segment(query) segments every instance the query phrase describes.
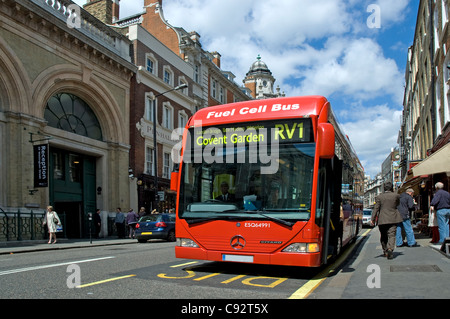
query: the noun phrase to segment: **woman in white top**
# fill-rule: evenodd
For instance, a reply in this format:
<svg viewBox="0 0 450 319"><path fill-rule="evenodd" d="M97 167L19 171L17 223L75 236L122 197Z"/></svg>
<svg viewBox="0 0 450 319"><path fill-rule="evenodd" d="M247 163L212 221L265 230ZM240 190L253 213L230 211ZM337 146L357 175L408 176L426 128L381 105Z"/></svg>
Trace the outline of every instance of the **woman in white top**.
<svg viewBox="0 0 450 319"><path fill-rule="evenodd" d="M45 225L46 224L48 229L49 235L49 239L48 244L51 244L52 238L53 237L54 239L53 244L56 243L56 225L60 225L61 223L58 214L54 211L52 206L48 206L47 209L43 224Z"/></svg>

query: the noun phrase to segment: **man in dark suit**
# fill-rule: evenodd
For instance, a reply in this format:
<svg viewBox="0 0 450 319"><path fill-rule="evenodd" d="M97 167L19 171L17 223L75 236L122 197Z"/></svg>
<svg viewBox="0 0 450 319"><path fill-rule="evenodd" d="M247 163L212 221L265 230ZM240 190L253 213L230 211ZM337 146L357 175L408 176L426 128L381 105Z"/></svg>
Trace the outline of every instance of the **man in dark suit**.
<svg viewBox="0 0 450 319"><path fill-rule="evenodd" d="M400 202L400 195L393 191L393 186L391 182L387 182L384 186L384 193L376 197L376 203L372 213L372 225L378 224L381 237L380 240L384 254L388 259L392 259L396 241L396 232L397 224L403 221L401 216L397 209Z"/></svg>
<svg viewBox="0 0 450 319"><path fill-rule="evenodd" d="M226 202L233 202L235 201L235 197L234 194L229 193L229 186L227 182L222 182L220 186L222 194L216 197L215 199L218 200Z"/></svg>

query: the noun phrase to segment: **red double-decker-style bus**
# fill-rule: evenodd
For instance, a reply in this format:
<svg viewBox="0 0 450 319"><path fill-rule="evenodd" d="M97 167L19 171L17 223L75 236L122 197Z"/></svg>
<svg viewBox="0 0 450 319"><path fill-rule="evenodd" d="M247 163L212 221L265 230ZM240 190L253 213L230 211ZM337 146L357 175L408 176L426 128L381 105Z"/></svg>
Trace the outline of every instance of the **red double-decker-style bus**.
<svg viewBox="0 0 450 319"><path fill-rule="evenodd" d="M234 262L315 267L327 263L330 257L338 255L344 245L356 237L361 225L360 213L362 208L364 171L347 137L342 131L326 98L318 96L308 96L248 101L206 108L199 111L190 119L184 131L181 145L181 161L178 171L172 173L171 188L177 191L176 230L177 243L175 251L178 258Z"/></svg>

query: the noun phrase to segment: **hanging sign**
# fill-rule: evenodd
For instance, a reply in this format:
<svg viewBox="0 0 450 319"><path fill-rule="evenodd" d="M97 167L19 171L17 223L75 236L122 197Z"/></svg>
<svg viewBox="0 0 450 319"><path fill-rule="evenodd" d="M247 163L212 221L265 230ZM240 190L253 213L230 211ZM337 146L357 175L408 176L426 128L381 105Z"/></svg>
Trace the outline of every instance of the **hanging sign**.
<svg viewBox="0 0 450 319"><path fill-rule="evenodd" d="M48 187L48 168L49 170L48 161L48 144L44 144L40 145L33 145L34 151L34 187Z"/></svg>

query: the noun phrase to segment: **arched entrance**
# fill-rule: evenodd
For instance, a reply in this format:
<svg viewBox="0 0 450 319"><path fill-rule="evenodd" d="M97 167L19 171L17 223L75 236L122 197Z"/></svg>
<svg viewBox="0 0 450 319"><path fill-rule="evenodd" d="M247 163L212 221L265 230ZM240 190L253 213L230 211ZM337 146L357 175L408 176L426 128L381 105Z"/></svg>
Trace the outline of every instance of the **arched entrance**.
<svg viewBox="0 0 450 319"><path fill-rule="evenodd" d="M96 205L96 158L79 152L50 146L49 163L49 201L58 213L65 215L66 236L70 238L80 238L89 236L89 224L88 213L95 213ZM102 130L94 113L87 103L75 95L67 93L59 93L52 96L47 103L44 116L49 126L97 140L102 140Z"/></svg>

